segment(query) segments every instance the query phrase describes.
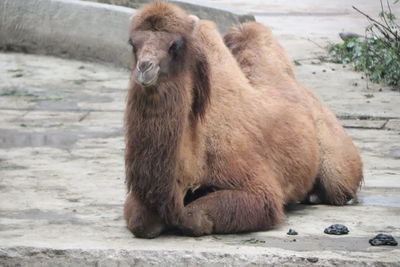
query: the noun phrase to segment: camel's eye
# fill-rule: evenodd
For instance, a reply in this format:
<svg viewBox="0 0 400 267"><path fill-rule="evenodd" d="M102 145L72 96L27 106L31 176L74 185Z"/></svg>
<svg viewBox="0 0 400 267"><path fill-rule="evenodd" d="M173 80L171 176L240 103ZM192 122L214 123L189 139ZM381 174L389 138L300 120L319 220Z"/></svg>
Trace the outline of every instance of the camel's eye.
<svg viewBox="0 0 400 267"><path fill-rule="evenodd" d="M129 39L128 41L128 45L129 43L132 47L134 54L136 51L136 47L132 40L133 39Z"/></svg>
<svg viewBox="0 0 400 267"><path fill-rule="evenodd" d="M172 57L175 58L177 57L179 52L184 46L184 41L183 39L180 39L173 41L171 45L170 44L169 52Z"/></svg>

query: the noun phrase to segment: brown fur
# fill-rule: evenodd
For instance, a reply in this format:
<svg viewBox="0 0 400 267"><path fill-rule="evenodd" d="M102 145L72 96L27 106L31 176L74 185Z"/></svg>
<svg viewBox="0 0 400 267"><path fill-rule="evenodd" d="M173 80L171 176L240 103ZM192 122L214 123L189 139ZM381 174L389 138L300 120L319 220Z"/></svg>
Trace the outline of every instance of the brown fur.
<svg viewBox="0 0 400 267"><path fill-rule="evenodd" d="M283 49L274 38L269 28L254 22L240 25L231 29L224 37L224 41L235 57L246 76L255 87L262 90L270 86L280 89L283 97L297 99L299 103L307 107L312 115L317 131L317 135L321 157L319 171L314 187L310 194L316 194L320 201L328 204L343 205L349 200L356 197L356 192L362 181L362 163L357 149L332 112L316 98L312 92L299 84L295 77L292 64L285 54Z"/></svg>
<svg viewBox="0 0 400 267"><path fill-rule="evenodd" d="M295 78L292 64L282 47L274 38L270 29L258 23L246 23L230 29L228 33L224 37L224 41L238 61L239 65L246 76L253 85L257 85L258 82L261 85L278 86L282 83L287 84ZM257 66L255 69L255 59L261 57L263 58L257 60ZM266 75L273 78L263 79ZM261 49L263 54L258 54ZM255 47L258 49L249 49ZM240 58L236 56L240 54Z"/></svg>
<svg viewBox="0 0 400 267"><path fill-rule="evenodd" d="M134 195L141 199L145 205L157 210L165 219L169 223L173 224L182 208L182 197L176 182L176 170L178 165L179 148L185 126L188 122L188 115L190 111L193 122L203 116L209 100L209 91L208 66L205 56L191 36L194 27L183 12L179 9L164 3L155 3L145 8L134 19L131 27L133 32L144 31L170 31L178 34L186 40L187 49L176 65L176 71L169 78L158 85L157 94L148 95L133 81L128 96L126 114L126 128L127 132L126 145L126 179L127 185Z"/></svg>
<svg viewBox="0 0 400 267"><path fill-rule="evenodd" d="M167 3L152 3L142 10L133 18L131 34L132 38L144 37L144 46L134 55L133 64L158 43L157 54L169 49L165 43L172 38L183 38L185 46L168 74L159 78L154 88L143 88L132 79L128 95L125 118L126 136L126 181L129 192L124 211L128 227L138 237L155 237L168 226L176 227L191 235L252 231L269 229L282 219L284 205L302 199L318 184L327 190L333 187L337 178L337 188L343 188L346 200L354 196L358 183L354 177L361 177L351 165L359 163L357 151L337 146L343 136L334 137L333 141L323 142L332 129L341 133L342 129L316 99L309 95L303 96L301 87L293 86L289 77L295 77L290 67L284 75L291 85L287 90L272 86L273 80L265 84L250 77L251 68L264 77L269 76L267 70L257 68L259 62L249 61L249 71L242 70L211 22L200 21L197 25L179 8ZM185 202L185 196L205 191L209 193ZM328 151L337 151L344 160L331 160ZM250 48L246 46L234 53L240 64L240 51ZM346 161L349 167L343 168L342 161L353 158L354 162ZM352 145L351 140L345 135L344 145ZM330 191L323 195L337 200ZM352 170L352 177L348 177L347 170ZM344 197L341 202L336 204L344 204Z"/></svg>

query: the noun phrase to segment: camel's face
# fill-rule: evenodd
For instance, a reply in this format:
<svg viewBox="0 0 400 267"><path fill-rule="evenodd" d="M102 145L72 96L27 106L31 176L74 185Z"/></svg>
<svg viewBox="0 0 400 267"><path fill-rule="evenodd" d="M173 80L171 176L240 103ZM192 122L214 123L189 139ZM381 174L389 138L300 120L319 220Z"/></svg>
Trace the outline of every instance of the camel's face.
<svg viewBox="0 0 400 267"><path fill-rule="evenodd" d="M176 70L178 58L183 51L185 46L185 43L181 36L165 32L143 31L136 31L131 34L131 37L128 43L132 45L136 68L132 71L136 81L136 83L146 88L154 86L161 80L166 78Z"/></svg>

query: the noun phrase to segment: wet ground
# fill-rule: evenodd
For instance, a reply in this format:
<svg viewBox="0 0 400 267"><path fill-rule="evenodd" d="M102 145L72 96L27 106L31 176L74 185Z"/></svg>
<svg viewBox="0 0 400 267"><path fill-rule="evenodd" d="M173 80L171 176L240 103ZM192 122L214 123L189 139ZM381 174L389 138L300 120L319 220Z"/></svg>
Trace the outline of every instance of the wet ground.
<svg viewBox="0 0 400 267"><path fill-rule="evenodd" d="M196 238L166 235L154 240L136 240L124 227L122 216L122 205L125 195L123 157L124 142L122 124L126 90L130 74L125 70L99 64L42 56L0 52L0 247L0 259L8 259L9 264L16 255L27 258L45 254L56 259L61 255L69 255L72 265L83 262L109 267L114 259L135 258L137 264L145 264L141 253L151 253L163 263L172 262L175 254L187 265L194 262L218 263L225 259L225 264L263 263L267 256L273 262L302 263L352 265L368 263L397 265L400 257L400 247L372 247L368 241L379 233L392 234L398 241L400 237L400 94L384 86L368 83L362 74L351 71L349 66L321 62L317 57L325 52L298 33L300 29L291 29L290 24L296 16L305 21L321 17L334 18L344 16L350 12L348 8L325 7L333 14L325 16L326 10L316 10L314 15L293 15L293 10L307 14L306 7L282 8L282 1L275 1L275 10L257 7L258 1L250 1L253 5L244 7L257 12L257 19L265 22L267 17L290 55L300 63L295 69L300 81L315 92L337 115L361 151L364 163L365 182L359 194L358 203L341 207L318 205L297 205L289 207L284 224L270 231L237 235L218 235ZM318 26L308 36L316 36L318 43L334 38L335 21L331 21L324 37ZM349 233L343 236L324 235L324 229L335 223L347 225ZM287 12L292 14L281 27L278 22ZM290 227L299 233L295 236L286 235ZM97 262L100 254L111 262ZM362 27L352 20L352 27ZM233 1L231 5L240 5L240 1ZM236 258L226 256L239 254ZM186 253L178 255L178 250Z"/></svg>

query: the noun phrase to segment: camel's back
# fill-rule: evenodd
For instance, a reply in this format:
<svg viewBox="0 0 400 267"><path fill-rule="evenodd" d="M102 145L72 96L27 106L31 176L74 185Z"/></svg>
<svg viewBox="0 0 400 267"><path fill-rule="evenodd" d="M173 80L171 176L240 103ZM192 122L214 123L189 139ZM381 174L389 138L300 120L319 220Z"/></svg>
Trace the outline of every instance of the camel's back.
<svg viewBox="0 0 400 267"><path fill-rule="evenodd" d="M277 43L269 29L260 24L252 22L234 28L225 36L225 40L250 83L267 97L276 96L274 100L275 109L282 112L277 115L279 119L279 132L290 141L291 131L302 137L295 140L302 142L303 147L298 147L300 152L307 153L314 150L315 142L318 149L315 155L318 155L317 161L321 164L319 176L326 172L326 161L342 167L342 176L362 178L362 163L357 149L335 116L311 91L299 84L294 75L293 67L284 52L282 47ZM291 124L291 129L285 127L285 121ZM304 143L304 137L310 139ZM287 71L289 67L292 71Z"/></svg>
<svg viewBox="0 0 400 267"><path fill-rule="evenodd" d="M231 53L212 24L208 22L200 22L197 33L201 41L207 50L207 55L210 62L211 82L211 101L204 122L206 138L209 145L207 149L215 150L208 152L221 160L221 157L230 162L224 162L234 170L227 176L234 177L246 169L250 172L262 169L266 184L271 175L280 183L281 187L291 191L289 195L296 199L301 197L312 185L312 180L316 175L318 164L318 152L314 129L312 112L310 112L307 98L300 91L289 93L272 86L265 86L261 89L251 85ZM238 182L241 177L237 177ZM305 146L307 150L303 151Z"/></svg>

